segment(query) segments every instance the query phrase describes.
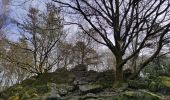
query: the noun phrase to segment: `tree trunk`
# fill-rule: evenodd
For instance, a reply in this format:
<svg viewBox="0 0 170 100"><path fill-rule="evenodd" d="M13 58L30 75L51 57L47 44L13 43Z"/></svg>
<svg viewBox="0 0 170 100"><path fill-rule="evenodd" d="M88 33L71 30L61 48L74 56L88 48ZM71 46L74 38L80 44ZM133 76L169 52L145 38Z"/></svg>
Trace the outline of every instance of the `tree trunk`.
<svg viewBox="0 0 170 100"><path fill-rule="evenodd" d="M114 88L121 87L122 83L124 82L123 73L123 66L120 65L122 61L122 57L120 56L115 60L117 60L116 63L116 67L115 78L114 87L113 85Z"/></svg>
<svg viewBox="0 0 170 100"><path fill-rule="evenodd" d="M137 69L137 63L136 59L137 61L137 57L136 55L133 59L132 57L132 65L131 63L133 73L136 73Z"/></svg>
<svg viewBox="0 0 170 100"><path fill-rule="evenodd" d="M117 83L122 83L124 81L123 74L123 70L122 69L124 68L120 67L118 68L116 68L115 81Z"/></svg>

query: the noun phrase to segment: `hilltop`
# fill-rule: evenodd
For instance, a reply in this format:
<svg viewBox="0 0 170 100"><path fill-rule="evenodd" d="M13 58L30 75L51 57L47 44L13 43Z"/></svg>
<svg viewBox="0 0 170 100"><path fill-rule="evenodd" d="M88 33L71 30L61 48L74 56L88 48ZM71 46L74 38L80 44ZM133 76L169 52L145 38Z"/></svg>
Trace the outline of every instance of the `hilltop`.
<svg viewBox="0 0 170 100"><path fill-rule="evenodd" d="M114 72L110 70L102 72L91 71L87 71L85 66L81 65L80 66L76 66L76 67L69 71L65 69L59 69L52 73L46 73L38 76L34 76L30 78L25 80L19 84L17 84L7 89L0 93L0 98L3 100L145 100L169 100L167 94L170 93L170 77L166 76L154 77L152 77L148 79L141 78L136 80L132 80L125 83L124 84L123 86L118 89L113 89L112 87L114 80Z"/></svg>

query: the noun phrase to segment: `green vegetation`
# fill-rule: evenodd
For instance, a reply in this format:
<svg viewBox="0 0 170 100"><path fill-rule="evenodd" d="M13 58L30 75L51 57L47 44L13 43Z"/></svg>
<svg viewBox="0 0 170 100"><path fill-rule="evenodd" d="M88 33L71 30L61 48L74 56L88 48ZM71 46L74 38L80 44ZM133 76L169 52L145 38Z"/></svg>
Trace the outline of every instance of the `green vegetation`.
<svg viewBox="0 0 170 100"><path fill-rule="evenodd" d="M82 76L75 76L74 71L68 71L59 69L61 70L53 73L47 73L37 76L32 77L23 81L21 84L17 84L11 87L0 93L0 98L2 99L17 100L41 100L49 98L55 96L55 98L59 98L62 100L70 100L68 99L72 98L75 100L84 100L88 99L103 100L145 100L143 99L150 100L162 100L166 97L164 95L170 91L170 77L166 76L143 78L128 81L128 86L123 88L120 88L116 91L112 89L110 84L113 84L114 80L108 75L111 75L113 71L99 72L91 76L90 74L85 77L87 78L83 80L80 80L84 77ZM98 78L93 78L90 82L86 82L89 80L85 80L91 78L95 76L95 75L99 75ZM81 74L88 73L88 71L84 71L86 72L81 72ZM66 77L60 77L64 75ZM75 82L79 81L79 83ZM46 78L46 80L43 79Z"/></svg>
<svg viewBox="0 0 170 100"><path fill-rule="evenodd" d="M165 85L163 86L167 86L165 87L170 88L170 77L164 76L160 76L161 83Z"/></svg>

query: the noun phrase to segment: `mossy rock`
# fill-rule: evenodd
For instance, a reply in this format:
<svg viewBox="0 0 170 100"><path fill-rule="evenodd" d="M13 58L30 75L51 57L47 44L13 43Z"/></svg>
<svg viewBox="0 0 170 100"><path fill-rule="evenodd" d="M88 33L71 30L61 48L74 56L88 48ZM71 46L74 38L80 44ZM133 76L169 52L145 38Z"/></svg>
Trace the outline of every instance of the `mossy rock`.
<svg viewBox="0 0 170 100"><path fill-rule="evenodd" d="M137 90L135 91L125 91L125 92L121 94L116 96L113 100L163 100L163 97L159 95L153 93L145 90Z"/></svg>
<svg viewBox="0 0 170 100"><path fill-rule="evenodd" d="M163 100L163 96L150 92L145 90L141 90L141 95L142 93L141 97L142 99L149 100Z"/></svg>
<svg viewBox="0 0 170 100"><path fill-rule="evenodd" d="M170 77L166 76L160 76L158 77L152 76L150 80L149 87L148 85L149 90L154 91L155 89L155 92L159 92L163 91L168 92L169 91L170 93Z"/></svg>
<svg viewBox="0 0 170 100"><path fill-rule="evenodd" d="M59 89L64 89L68 91L69 92L71 92L75 90L75 86L68 84L56 84L56 87Z"/></svg>
<svg viewBox="0 0 170 100"><path fill-rule="evenodd" d="M53 73L48 73L37 76L32 77L21 82L21 84L17 84L11 87L0 93L0 99L7 100L32 100L34 99L39 100L37 99L42 100L43 97L48 97L52 95L52 94L56 94L60 95L58 97L64 98L64 97L68 98L68 99L62 99L64 100L68 100L69 98L70 96L76 96L77 98L88 99L86 98L90 99L92 98L98 100L162 100L163 96L154 93L153 91L156 91L162 89L166 89L161 87L165 86L167 90L168 88L170 91L170 77L164 76L156 77L149 79L140 79L132 80L128 81L128 88L122 89L124 91L113 91L111 88L113 85L114 80L113 75L114 77L113 72L103 72L98 76L98 75L91 79L96 79L95 82L91 82L79 85L74 85L73 82L75 76L71 73L68 71L63 70ZM97 95L97 97L90 95L87 96L88 93L93 93ZM105 92L110 92L108 96L104 95L101 93L105 94ZM125 84L125 87L127 87L127 84Z"/></svg>
<svg viewBox="0 0 170 100"><path fill-rule="evenodd" d="M129 80L128 83L128 87L134 89L144 89L148 88L149 82L145 80Z"/></svg>
<svg viewBox="0 0 170 100"><path fill-rule="evenodd" d="M98 84L86 84L84 85L79 85L79 89L83 94L86 93L95 93L101 91L102 91L103 88L104 87Z"/></svg>
<svg viewBox="0 0 170 100"><path fill-rule="evenodd" d="M168 88L170 89L170 77L166 76L160 76L161 81L163 85L164 85Z"/></svg>
<svg viewBox="0 0 170 100"><path fill-rule="evenodd" d="M20 85L15 85L11 87L2 92L0 92L0 97L1 99L5 99L6 100L10 98L19 97L25 93L25 88Z"/></svg>
<svg viewBox="0 0 170 100"><path fill-rule="evenodd" d="M159 95L153 93L145 90L129 90L127 91L122 92L115 94L114 94L111 96L103 96L101 97L105 100L163 100L163 97Z"/></svg>
<svg viewBox="0 0 170 100"><path fill-rule="evenodd" d="M19 96L12 96L8 98L10 99L8 100L19 100Z"/></svg>
<svg viewBox="0 0 170 100"><path fill-rule="evenodd" d="M24 100L32 98L39 98L39 96L41 96L49 92L50 90L48 85L47 87L48 83L63 84L71 84L72 80L73 82L74 77L73 75L66 71L60 71L62 72L52 73L47 73L37 76L32 77L23 81L23 82L20 83L22 84L17 84L13 86L12 86L5 90L1 92L0 93L0 99L2 99L6 100L13 96L18 95L20 100Z"/></svg>
<svg viewBox="0 0 170 100"><path fill-rule="evenodd" d="M36 86L36 90L38 94L42 95L50 91L49 87L46 85L39 85L41 86Z"/></svg>
<svg viewBox="0 0 170 100"><path fill-rule="evenodd" d="M48 87L46 85L42 85L34 87L29 87L31 88L20 86L22 85L15 85L11 87L4 91L0 93L0 98L5 100L9 100L8 99L16 97L16 96L19 97L19 100L29 100L33 98L38 98L44 94L44 93L48 92Z"/></svg>
<svg viewBox="0 0 170 100"><path fill-rule="evenodd" d="M125 93L124 94L129 97L131 97L135 95L135 92L133 91L125 91Z"/></svg>
<svg viewBox="0 0 170 100"><path fill-rule="evenodd" d="M106 88L112 88L114 81L114 71L110 70L106 71L100 73L96 82L96 83L101 85Z"/></svg>
<svg viewBox="0 0 170 100"><path fill-rule="evenodd" d="M39 95L37 93L33 93L29 96L31 96L31 98L39 98Z"/></svg>
<svg viewBox="0 0 170 100"><path fill-rule="evenodd" d="M92 93L88 93L88 94L81 96L80 96L78 100L100 100L97 95Z"/></svg>
<svg viewBox="0 0 170 100"><path fill-rule="evenodd" d="M128 83L128 87L134 89L146 89L153 92L160 92L164 90L165 89L165 85L163 85L168 83L168 81L167 80L163 82L166 82L164 83L161 81L166 79L163 78L162 80L160 77L151 77L149 78L143 79L129 80Z"/></svg>
<svg viewBox="0 0 170 100"><path fill-rule="evenodd" d="M25 87L25 86L28 87L33 87L46 84L49 83L64 84L68 83L68 84L72 83L72 82L74 79L74 75L70 72L65 70L61 70L60 72L47 73L41 74L37 76L32 77L23 81L22 83L21 81L21 85Z"/></svg>

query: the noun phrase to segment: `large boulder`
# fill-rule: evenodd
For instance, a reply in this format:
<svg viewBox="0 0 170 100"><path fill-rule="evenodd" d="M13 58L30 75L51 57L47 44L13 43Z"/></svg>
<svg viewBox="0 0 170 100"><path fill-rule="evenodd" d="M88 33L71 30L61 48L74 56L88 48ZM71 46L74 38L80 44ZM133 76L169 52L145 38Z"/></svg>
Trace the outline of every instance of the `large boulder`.
<svg viewBox="0 0 170 100"><path fill-rule="evenodd" d="M79 100L99 100L99 98L96 94L92 93L87 93L87 94L81 97L79 97Z"/></svg>
<svg viewBox="0 0 170 100"><path fill-rule="evenodd" d="M80 65L77 65L73 68L70 70L73 72L87 72L87 66L83 64L78 64Z"/></svg>
<svg viewBox="0 0 170 100"><path fill-rule="evenodd" d="M80 65L75 66L75 68L71 69L71 71L70 72L74 75L75 79L73 82L74 85L81 85L90 83L95 82L96 82L99 76L99 72L93 71L92 70L88 71L87 70L87 66L82 64L78 64Z"/></svg>
<svg viewBox="0 0 170 100"><path fill-rule="evenodd" d="M48 94L51 96L55 96L58 95L60 97L58 94L58 92L57 85L54 83L48 83L48 88L49 86L50 90Z"/></svg>
<svg viewBox="0 0 170 100"><path fill-rule="evenodd" d="M114 71L112 70L106 70L108 71L104 71L99 73L97 78L96 81L97 83L102 85L103 86L107 88L112 88L114 81Z"/></svg>
<svg viewBox="0 0 170 100"><path fill-rule="evenodd" d="M103 87L101 85L95 84L86 84L84 85L80 85L78 86L81 93L96 93L102 91Z"/></svg>
<svg viewBox="0 0 170 100"><path fill-rule="evenodd" d="M81 64L80 64L76 66L72 69L71 70L71 74L72 72L75 78L74 82L72 82L76 85L80 84L84 84L88 83L86 80L87 74L87 70L85 65Z"/></svg>

